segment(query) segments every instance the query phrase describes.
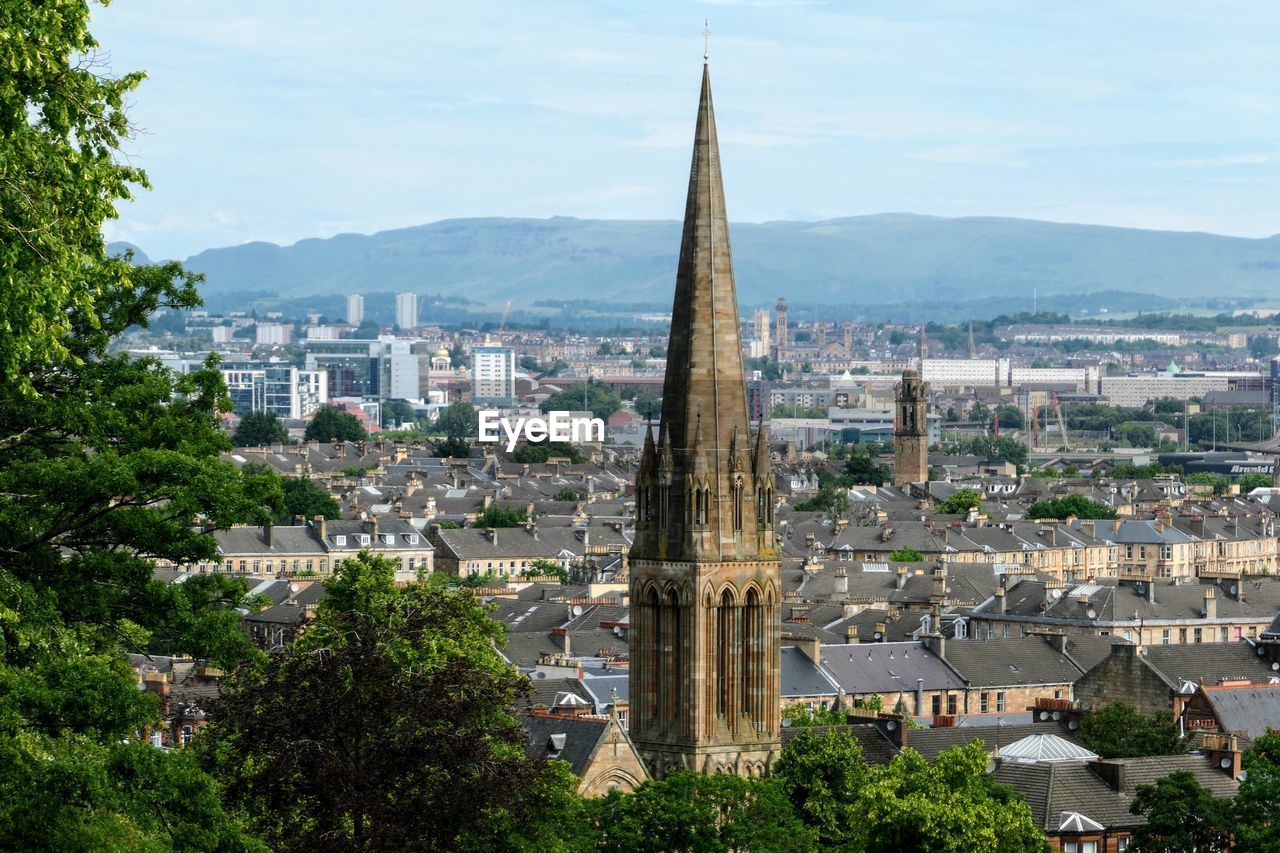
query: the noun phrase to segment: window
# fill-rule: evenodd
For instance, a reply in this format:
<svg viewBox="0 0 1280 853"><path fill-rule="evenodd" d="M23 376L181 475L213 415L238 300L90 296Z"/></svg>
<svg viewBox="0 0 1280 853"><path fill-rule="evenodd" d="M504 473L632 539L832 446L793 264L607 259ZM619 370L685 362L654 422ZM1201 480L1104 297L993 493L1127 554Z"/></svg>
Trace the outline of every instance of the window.
<svg viewBox="0 0 1280 853"><path fill-rule="evenodd" d="M189 744L191 742L193 735L193 729L191 725L183 725L181 732L181 742L184 746Z"/></svg>
<svg viewBox="0 0 1280 853"><path fill-rule="evenodd" d="M997 707L996 709L998 713L1004 713L1006 709L1006 696L1005 691L997 691Z"/></svg>
<svg viewBox="0 0 1280 853"><path fill-rule="evenodd" d="M954 715L958 713L958 697L954 694L949 694L947 698L947 714Z"/></svg>
<svg viewBox="0 0 1280 853"><path fill-rule="evenodd" d="M937 694L932 696L932 714L936 716L940 715L942 706L941 703L941 696Z"/></svg>
<svg viewBox="0 0 1280 853"><path fill-rule="evenodd" d="M1170 644L1170 629L1162 629L1162 644L1166 645Z"/></svg>
<svg viewBox="0 0 1280 853"><path fill-rule="evenodd" d="M346 546L346 535L335 535L334 540L336 546L342 547Z"/></svg>
<svg viewBox="0 0 1280 853"><path fill-rule="evenodd" d="M1229 642L1229 627L1222 627L1220 630L1220 641L1226 643L1224 642Z"/></svg>
<svg viewBox="0 0 1280 853"><path fill-rule="evenodd" d="M252 572L257 575L260 571L260 561L255 559L252 563Z"/></svg>
<svg viewBox="0 0 1280 853"><path fill-rule="evenodd" d="M1179 643L1185 644L1187 641L1188 633L1186 628L1179 628Z"/></svg>
<svg viewBox="0 0 1280 853"><path fill-rule="evenodd" d="M980 713L989 713L990 708L989 697L989 692L982 692L980 695Z"/></svg>
<svg viewBox="0 0 1280 853"><path fill-rule="evenodd" d="M1125 558L1131 560L1133 557L1133 545L1125 545Z"/></svg>
<svg viewBox="0 0 1280 853"><path fill-rule="evenodd" d="M1193 638L1195 643L1202 643L1202 629L1197 627L1193 631Z"/></svg>
<svg viewBox="0 0 1280 853"><path fill-rule="evenodd" d="M1138 551L1139 559L1146 559L1147 554L1146 553L1146 545L1140 545Z"/></svg>
<svg viewBox="0 0 1280 853"><path fill-rule="evenodd" d="M1117 853L1128 853L1131 847L1131 837L1124 837L1117 840Z"/></svg>
<svg viewBox="0 0 1280 853"><path fill-rule="evenodd" d="M1162 545L1160 552L1160 556L1162 560L1171 560L1173 556L1173 550L1171 545Z"/></svg>

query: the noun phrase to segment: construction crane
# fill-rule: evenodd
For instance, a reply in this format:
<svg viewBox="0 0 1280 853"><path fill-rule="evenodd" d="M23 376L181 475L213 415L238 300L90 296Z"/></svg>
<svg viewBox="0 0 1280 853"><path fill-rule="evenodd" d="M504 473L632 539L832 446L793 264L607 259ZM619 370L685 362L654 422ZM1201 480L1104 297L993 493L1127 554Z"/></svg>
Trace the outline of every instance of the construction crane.
<svg viewBox="0 0 1280 853"><path fill-rule="evenodd" d="M1061 436L1062 445L1065 450L1071 450L1070 444L1062 408L1056 391L1052 393L1053 404L1058 425Z"/></svg>

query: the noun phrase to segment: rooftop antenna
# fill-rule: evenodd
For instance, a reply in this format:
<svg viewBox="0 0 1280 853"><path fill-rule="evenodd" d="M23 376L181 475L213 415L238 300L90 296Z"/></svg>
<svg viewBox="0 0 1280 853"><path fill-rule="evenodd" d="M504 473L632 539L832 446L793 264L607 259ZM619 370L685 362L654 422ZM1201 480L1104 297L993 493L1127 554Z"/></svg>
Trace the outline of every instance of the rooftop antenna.
<svg viewBox="0 0 1280 853"><path fill-rule="evenodd" d="M704 40L704 64L709 63L709 40L710 34L709 23L709 19L704 18L704 28L703 32Z"/></svg>

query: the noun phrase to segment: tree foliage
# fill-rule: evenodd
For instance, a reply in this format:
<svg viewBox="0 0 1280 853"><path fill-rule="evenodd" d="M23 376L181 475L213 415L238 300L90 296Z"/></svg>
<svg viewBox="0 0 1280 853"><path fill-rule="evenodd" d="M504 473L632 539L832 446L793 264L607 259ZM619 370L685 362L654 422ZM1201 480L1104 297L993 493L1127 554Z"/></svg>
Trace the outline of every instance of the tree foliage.
<svg viewBox="0 0 1280 853"><path fill-rule="evenodd" d="M779 783L773 780L747 780L735 775L705 775L681 769L658 781L645 782L632 795L615 792L589 805L601 834L596 849L603 851L635 851L643 853L677 850L721 851L748 850L784 850L803 851L815 849L812 831L796 817Z"/></svg>
<svg viewBox="0 0 1280 853"><path fill-rule="evenodd" d="M368 438L368 433L357 418L348 412L338 410L330 406L324 406L316 412L308 423L304 435L304 441L334 442L339 441L361 441Z"/></svg>
<svg viewBox="0 0 1280 853"><path fill-rule="evenodd" d="M1117 514L1114 508L1104 503L1079 495L1069 495L1061 498L1037 501L1027 510L1027 517L1033 519L1041 519L1045 518L1062 519L1072 516L1082 519L1112 519Z"/></svg>
<svg viewBox="0 0 1280 853"><path fill-rule="evenodd" d="M240 670L218 704L215 720L200 739L200 758L225 784L229 800L266 842L278 849L450 850L484 841L498 826L532 826L537 805L528 794L562 799L572 780L549 767L526 760L524 731L511 711L528 683L501 658L496 647L504 635L469 593L420 584L395 587L395 562L365 552L339 566L308 630L286 650Z"/></svg>
<svg viewBox="0 0 1280 853"><path fill-rule="evenodd" d="M1138 712L1134 707L1122 702L1113 702L1085 715L1081 723L1080 737L1085 746L1103 758L1127 758L1174 754L1183 751L1183 741L1176 725L1167 714L1159 714L1148 717Z"/></svg>
<svg viewBox="0 0 1280 853"><path fill-rule="evenodd" d="M1157 781L1155 785L1142 785L1138 787L1130 809L1132 813L1146 817L1146 823L1135 830L1131 850L1136 853L1205 853L1230 849L1232 818L1230 800L1214 797L1209 790L1203 787L1189 771L1179 770Z"/></svg>
<svg viewBox="0 0 1280 853"><path fill-rule="evenodd" d="M527 521L527 514L525 508L521 507L508 506L497 503L492 503L480 512L475 523L475 527L490 528L510 528L522 525Z"/></svg>
<svg viewBox="0 0 1280 853"><path fill-rule="evenodd" d="M268 412L250 412L242 416L231 441L237 447L264 447L276 444L285 444L289 442L287 431L284 425L275 414Z"/></svg>
<svg viewBox="0 0 1280 853"><path fill-rule="evenodd" d="M526 442L518 446L513 454L513 461L521 463L545 463L552 457L565 457L573 464L578 464L585 461L585 457L577 447L567 442L545 442Z"/></svg>
<svg viewBox="0 0 1280 853"><path fill-rule="evenodd" d="M895 551L890 554L889 559L892 562L920 562L925 559L922 553L908 546Z"/></svg>
<svg viewBox="0 0 1280 853"><path fill-rule="evenodd" d="M819 844L822 848L857 849L865 843L867 828L858 811L858 802L870 774L856 738L843 728L803 731L789 742L774 770L774 774L802 820L816 831Z"/></svg>
<svg viewBox="0 0 1280 853"><path fill-rule="evenodd" d="M123 653L157 651L193 654L230 666L251 652L232 609L242 603L245 587L223 579L171 586L153 579L154 558L183 564L216 559L214 540L191 523L197 518L210 528L268 520L282 499L277 481L219 459L232 446L220 428L220 415L231 407L215 359L191 374L174 375L154 361L109 353L110 342L127 328L144 324L158 306L187 307L197 304L196 279L174 263L134 270L131 288L101 292L91 313L68 306L69 333L61 343L68 357L55 367L42 357L21 363L26 382L0 386L0 441L6 463L0 467L0 793L4 802L26 804L0 818L0 848L45 848L53 838L62 849L168 846L178 837L234 846L239 832L219 809L208 779L175 754L142 752L127 743L158 720L158 706L152 694L141 692Z"/></svg>
<svg viewBox="0 0 1280 853"><path fill-rule="evenodd" d="M466 401L456 401L440 411L435 426L437 431L442 432L446 438L467 443L478 435L478 411L474 405Z"/></svg>
<svg viewBox="0 0 1280 853"><path fill-rule="evenodd" d="M101 230L103 222L116 216L116 203L132 198L132 187L147 186L146 175L120 153L131 132L123 107L125 98L144 79L142 72L113 77L106 72L98 43L89 31L90 7L84 0L57 0L46 3L9 2L0 6L0 68L5 69L0 92L0 122L4 127L0 152L0 268L4 273L0 294L0 377L28 394L32 389L30 372L83 357L67 344L76 327L93 329L99 322L100 301L129 291L134 272L126 259L108 257Z"/></svg>
<svg viewBox="0 0 1280 853"><path fill-rule="evenodd" d="M981 510L981 495L976 489L964 488L956 491L936 506L936 511L942 514L965 514L971 509Z"/></svg>
<svg viewBox="0 0 1280 853"><path fill-rule="evenodd" d="M539 405L542 412L561 411L580 411L589 410L596 417L606 420L621 407L621 400L618 394L608 386L593 380L587 383L577 382L550 396Z"/></svg>
<svg viewBox="0 0 1280 853"><path fill-rule="evenodd" d="M834 518L843 518L847 516L851 506L847 489L840 487L828 485L823 485L813 497L797 501L794 505L794 509L798 511L816 511L823 512Z"/></svg>
<svg viewBox="0 0 1280 853"><path fill-rule="evenodd" d="M1245 775L1235 797L1235 825L1237 848L1242 853L1258 853L1280 850L1280 733L1270 731L1257 739L1243 755L1242 764Z"/></svg>
<svg viewBox="0 0 1280 853"><path fill-rule="evenodd" d="M295 523L297 517L310 520L320 515L327 519L341 519L341 509L338 503L327 490L308 477L284 477L283 481L284 509L277 517L277 523L284 525Z"/></svg>

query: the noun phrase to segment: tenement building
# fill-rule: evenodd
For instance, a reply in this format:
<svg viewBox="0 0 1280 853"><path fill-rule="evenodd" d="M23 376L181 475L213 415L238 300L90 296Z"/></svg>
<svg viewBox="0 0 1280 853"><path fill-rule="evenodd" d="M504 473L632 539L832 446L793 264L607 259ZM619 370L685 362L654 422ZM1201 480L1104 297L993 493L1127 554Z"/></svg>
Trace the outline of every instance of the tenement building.
<svg viewBox="0 0 1280 853"><path fill-rule="evenodd" d="M780 754L780 563L774 532L774 484L764 429L752 438L748 420L735 289L709 76L704 67L673 311L658 439L648 432L637 477L637 530L631 553L631 736L655 778L680 768L751 775L766 774ZM785 323L779 322L779 341L785 341Z"/></svg>

